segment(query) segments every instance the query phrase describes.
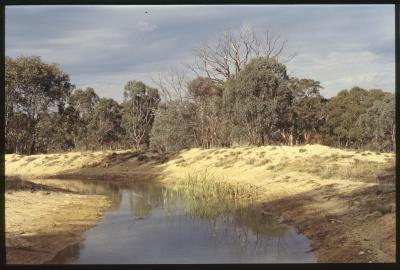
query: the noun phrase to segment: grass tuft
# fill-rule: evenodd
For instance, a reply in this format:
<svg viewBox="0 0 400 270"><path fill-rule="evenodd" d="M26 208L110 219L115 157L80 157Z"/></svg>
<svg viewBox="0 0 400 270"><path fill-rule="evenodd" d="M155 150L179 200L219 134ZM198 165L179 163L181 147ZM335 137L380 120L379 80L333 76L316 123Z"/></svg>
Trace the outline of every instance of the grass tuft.
<svg viewBox="0 0 400 270"><path fill-rule="evenodd" d="M236 209L250 205L256 200L261 193L259 192L258 188L252 185L233 185L228 183L223 179L219 178L205 170L200 172L196 171L193 171L187 174L185 181L182 182L176 185L174 190L182 197L185 202L185 206L190 214L202 217L214 217L225 213L234 211Z"/></svg>

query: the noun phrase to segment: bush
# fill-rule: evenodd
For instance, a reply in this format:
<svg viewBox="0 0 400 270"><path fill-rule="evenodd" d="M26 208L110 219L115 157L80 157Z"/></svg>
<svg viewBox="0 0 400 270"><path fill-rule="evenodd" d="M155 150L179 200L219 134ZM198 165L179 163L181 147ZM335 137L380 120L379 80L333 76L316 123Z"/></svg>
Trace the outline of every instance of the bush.
<svg viewBox="0 0 400 270"><path fill-rule="evenodd" d="M150 148L159 151L176 151L187 148L194 147L195 145L195 134L193 121L194 109L193 104L187 102L183 103L173 102L169 102L160 105L155 114L155 118L152 130L151 129Z"/></svg>

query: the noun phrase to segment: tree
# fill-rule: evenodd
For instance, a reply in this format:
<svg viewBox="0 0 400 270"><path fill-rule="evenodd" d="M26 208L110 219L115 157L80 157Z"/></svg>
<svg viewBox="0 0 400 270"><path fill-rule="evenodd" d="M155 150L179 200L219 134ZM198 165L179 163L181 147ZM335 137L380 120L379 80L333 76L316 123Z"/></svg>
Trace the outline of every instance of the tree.
<svg viewBox="0 0 400 270"><path fill-rule="evenodd" d="M15 152L27 154L31 154L37 151L37 145L43 138L38 136L41 132L38 130L37 125L41 117L49 112L55 112L62 113L67 99L74 87L70 82L68 74L64 73L57 64L47 64L41 61L40 57L34 56L21 56L14 59L7 57L5 62L6 70L5 74L6 76L5 94L6 98L6 150L9 152Z"/></svg>
<svg viewBox="0 0 400 270"><path fill-rule="evenodd" d="M40 120L37 124L37 138L42 138L39 140L37 140L36 151L42 153L56 152L65 151L71 151L76 147L78 135L79 114L73 107L69 106L64 110L62 114L56 112L52 112L45 114L40 117Z"/></svg>
<svg viewBox="0 0 400 270"><path fill-rule="evenodd" d="M220 134L221 130L220 128L222 120L221 110L222 102L222 87L215 83L215 82L208 78L199 77L191 81L188 86L188 90L192 97L193 97L194 105L196 112L195 116L197 125L196 126L196 132L200 142L200 146L206 148L214 147L220 144L219 139L221 138Z"/></svg>
<svg viewBox="0 0 400 270"><path fill-rule="evenodd" d="M285 66L270 58L260 57L254 59L241 71L235 76L227 81L223 94L223 104L225 115L228 119L232 128L232 135L238 143L249 143L255 145L261 145L281 141L291 144L293 143L293 131L290 125L292 121L292 116L291 107L293 98L293 94L288 86L288 78Z"/></svg>
<svg viewBox="0 0 400 270"><path fill-rule="evenodd" d="M114 100L110 98L100 98L99 101L95 107L90 122L88 126L89 133L88 134L90 144L93 149L99 147L112 147L117 145L121 140L123 136L123 130L121 126L122 111L122 107Z"/></svg>
<svg viewBox="0 0 400 270"><path fill-rule="evenodd" d="M165 72L152 75L152 80L154 84L158 87L161 99L166 102L171 101L177 101L182 103L187 101L192 98L189 93L187 87L188 82L187 79L187 74L185 70L181 68L175 67L171 67Z"/></svg>
<svg viewBox="0 0 400 270"><path fill-rule="evenodd" d="M78 113L78 118L75 124L77 129L77 132L75 140L75 146L80 148L81 147L88 149L90 143L88 140L88 132L87 128L91 120L94 110L100 99L93 88L89 87L85 89L76 89L71 95L68 100L68 104Z"/></svg>
<svg viewBox="0 0 400 270"><path fill-rule="evenodd" d="M96 94L94 89L90 87L89 87L85 89L76 89L71 95L68 100L69 105L75 108L75 109L79 114L79 116L83 119L87 119L92 112L93 112L96 105L99 101L99 96Z"/></svg>
<svg viewBox="0 0 400 270"><path fill-rule="evenodd" d="M139 149L142 144L149 146L149 135L153 124L155 111L156 111L160 98L157 89L146 86L143 82L137 81L130 81L125 85L124 92L123 112L122 121L122 125L126 132L126 139L131 148Z"/></svg>
<svg viewBox="0 0 400 270"><path fill-rule="evenodd" d="M297 144L298 142L310 143L312 136L319 133L319 129L324 123L323 107L324 107L327 101L320 94L321 89L320 82L309 79L290 78L289 82L289 86L293 94L293 121L292 125L294 126Z"/></svg>
<svg viewBox="0 0 400 270"><path fill-rule="evenodd" d="M363 114L359 118L357 122L357 126L362 130L362 136L363 144L372 149L380 151L394 151L395 149L395 98L394 94L390 93L385 93L382 99L376 100L370 108Z"/></svg>
<svg viewBox="0 0 400 270"><path fill-rule="evenodd" d="M368 91L358 87L353 87L350 91L346 90L343 90L337 94L337 96L331 98L325 109L325 123L322 129L324 136L324 142L329 145L344 147L362 147L362 142L361 140L363 132L361 127L356 125L359 116L365 113L369 107L373 106L373 102L381 98L385 94L380 90L374 90Z"/></svg>
<svg viewBox="0 0 400 270"><path fill-rule="evenodd" d="M154 124L151 131L150 146L152 148L161 151L175 151L196 146L198 144L198 140L196 133L196 123L194 118L195 112L195 108L193 103L187 102L182 103L177 101L168 101L170 102L161 103L156 111Z"/></svg>
<svg viewBox="0 0 400 270"><path fill-rule="evenodd" d="M222 83L230 78L240 71L249 63L252 58L261 57L271 58L277 60L282 57L285 50L287 40L282 38L279 34L274 33L271 29L267 28L263 35L257 34L252 26L248 24L243 26L239 31L229 31L222 33L216 40L205 42L195 49L195 64L189 67L199 76L204 76L218 83ZM288 61L296 55L292 54L287 57L286 61Z"/></svg>

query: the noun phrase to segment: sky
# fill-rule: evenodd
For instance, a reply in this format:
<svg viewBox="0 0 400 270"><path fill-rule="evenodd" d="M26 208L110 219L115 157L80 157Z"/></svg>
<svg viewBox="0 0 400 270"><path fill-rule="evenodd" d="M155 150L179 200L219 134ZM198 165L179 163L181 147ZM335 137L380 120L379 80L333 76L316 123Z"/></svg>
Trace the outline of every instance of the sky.
<svg viewBox="0 0 400 270"><path fill-rule="evenodd" d="M391 92L395 90L395 5L234 5L172 6L6 6L6 55L13 57L21 55L39 55L46 63L58 63L64 72L68 73L72 82L78 88L94 87L100 97L110 97L122 102L123 86L130 80L140 80L150 85L155 86L151 79L155 74L166 72L169 68L191 63L194 58L194 49L201 42L214 39L224 31L239 29L245 24L251 24L257 32L262 32L268 27L288 40L287 53L296 52L297 56L286 64L289 75L301 78L308 78L320 81L324 88L320 93L326 97L331 97L341 90L348 89L356 85L367 89L376 88Z"/></svg>

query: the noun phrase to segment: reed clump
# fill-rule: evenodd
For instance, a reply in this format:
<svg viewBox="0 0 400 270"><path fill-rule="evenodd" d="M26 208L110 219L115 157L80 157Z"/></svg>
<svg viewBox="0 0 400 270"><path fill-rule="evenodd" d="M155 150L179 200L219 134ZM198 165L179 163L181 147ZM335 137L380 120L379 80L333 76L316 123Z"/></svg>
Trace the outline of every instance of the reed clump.
<svg viewBox="0 0 400 270"><path fill-rule="evenodd" d="M170 196L178 196L184 200L188 213L193 215L207 218L211 218L230 213L235 210L246 207L252 204L258 197L261 194L258 187L251 185L234 185L210 173L206 171L198 172L194 171L187 174L186 179L175 186L173 192L166 193L163 195ZM178 193L174 195L174 192Z"/></svg>

